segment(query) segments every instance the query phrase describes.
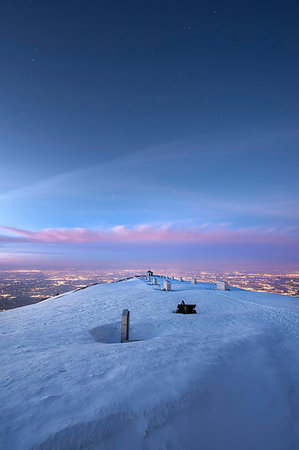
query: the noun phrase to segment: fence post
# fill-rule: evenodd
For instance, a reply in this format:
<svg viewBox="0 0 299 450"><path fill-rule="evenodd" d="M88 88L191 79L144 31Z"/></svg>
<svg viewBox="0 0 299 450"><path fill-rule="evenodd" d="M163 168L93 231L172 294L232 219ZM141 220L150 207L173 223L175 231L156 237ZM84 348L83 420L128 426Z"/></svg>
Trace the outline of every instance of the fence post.
<svg viewBox="0 0 299 450"><path fill-rule="evenodd" d="M130 312L128 309L124 309L122 314L121 329L121 343L129 341L129 322Z"/></svg>

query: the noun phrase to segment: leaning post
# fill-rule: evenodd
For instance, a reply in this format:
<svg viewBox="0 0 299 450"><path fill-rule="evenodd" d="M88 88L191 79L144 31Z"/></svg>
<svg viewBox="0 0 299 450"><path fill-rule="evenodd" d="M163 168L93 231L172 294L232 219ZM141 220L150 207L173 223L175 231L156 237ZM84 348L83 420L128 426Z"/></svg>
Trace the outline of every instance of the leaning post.
<svg viewBox="0 0 299 450"><path fill-rule="evenodd" d="M129 340L129 324L130 312L128 309L124 309L122 314L121 327L121 343L130 341Z"/></svg>

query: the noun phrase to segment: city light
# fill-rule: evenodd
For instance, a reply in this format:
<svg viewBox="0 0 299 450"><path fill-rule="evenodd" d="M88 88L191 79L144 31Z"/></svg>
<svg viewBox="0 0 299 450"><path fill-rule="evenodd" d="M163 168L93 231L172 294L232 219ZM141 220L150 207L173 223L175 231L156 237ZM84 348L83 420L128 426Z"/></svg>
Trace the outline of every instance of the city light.
<svg viewBox="0 0 299 450"><path fill-rule="evenodd" d="M65 271L43 270L8 270L0 272L0 311L39 302L53 296L57 296L69 291L83 288L94 283L111 283L130 276L143 274L145 269L94 271L79 271L71 270ZM179 271L173 270L171 271L161 272L177 278L181 276L187 281L191 281L194 277L200 282L216 283L216 281L222 280L227 281L230 286L247 290L265 292L287 295L295 297L299 297L299 273L266 273L229 271L231 272L211 271Z"/></svg>

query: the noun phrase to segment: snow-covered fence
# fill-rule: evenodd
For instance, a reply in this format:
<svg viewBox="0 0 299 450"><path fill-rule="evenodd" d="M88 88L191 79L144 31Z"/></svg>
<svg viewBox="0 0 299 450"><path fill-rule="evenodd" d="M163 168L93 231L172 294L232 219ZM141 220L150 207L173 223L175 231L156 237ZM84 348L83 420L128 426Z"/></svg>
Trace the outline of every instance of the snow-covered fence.
<svg viewBox="0 0 299 450"><path fill-rule="evenodd" d="M121 343L129 341L129 322L130 312L128 309L124 309L122 314L121 329Z"/></svg>
<svg viewBox="0 0 299 450"><path fill-rule="evenodd" d="M164 280L163 290L166 291L171 291L171 282L167 280Z"/></svg>
<svg viewBox="0 0 299 450"><path fill-rule="evenodd" d="M229 290L227 282L222 281L218 281L217 284L217 290Z"/></svg>

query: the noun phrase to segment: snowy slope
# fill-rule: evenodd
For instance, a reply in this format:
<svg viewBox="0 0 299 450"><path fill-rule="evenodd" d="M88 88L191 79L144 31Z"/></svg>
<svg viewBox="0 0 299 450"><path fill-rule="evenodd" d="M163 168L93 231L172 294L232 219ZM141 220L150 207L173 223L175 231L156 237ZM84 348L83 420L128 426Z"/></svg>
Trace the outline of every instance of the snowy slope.
<svg viewBox="0 0 299 450"><path fill-rule="evenodd" d="M241 449L281 450L299 448L299 299L272 294L256 293L234 289L230 291L216 291L213 284L201 283L196 285L186 282L172 282L173 292L163 292L157 287L139 279L114 284L98 285L36 304L0 313L1 338L0 343L1 358L0 391L0 450L37 448L44 449ZM134 342L120 344L120 321L123 308L131 310L131 338ZM197 304L198 315L181 315L172 313L180 301Z"/></svg>

